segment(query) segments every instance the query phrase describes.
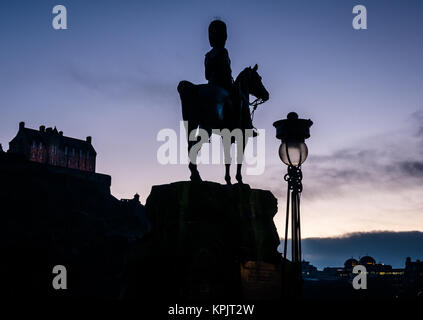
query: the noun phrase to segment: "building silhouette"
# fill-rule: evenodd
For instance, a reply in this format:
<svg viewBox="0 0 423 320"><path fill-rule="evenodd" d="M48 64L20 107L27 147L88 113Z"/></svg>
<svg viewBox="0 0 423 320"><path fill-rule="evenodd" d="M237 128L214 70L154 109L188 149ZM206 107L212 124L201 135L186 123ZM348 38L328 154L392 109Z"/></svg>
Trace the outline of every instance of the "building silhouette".
<svg viewBox="0 0 423 320"><path fill-rule="evenodd" d="M24 122L20 122L19 126L19 130L17 134L9 143L9 153L20 154L24 155L27 160L40 163L49 164L55 166L81 170L82 171L95 172L96 160L97 153L92 145L92 139L89 135L85 140L81 140L64 136L62 131L58 131L56 128L45 128L45 126L40 126L39 130L35 130L30 128L26 128Z"/></svg>
<svg viewBox="0 0 423 320"><path fill-rule="evenodd" d="M353 268L360 263L360 262L353 258L348 258L344 263L344 268L345 272L352 273Z"/></svg>
<svg viewBox="0 0 423 320"><path fill-rule="evenodd" d="M0 249L2 253L2 263L0 263L0 274L8 276L2 278L2 289L11 298L56 297L78 297L119 298L123 289L122 273L127 267L127 260L140 242L149 231L150 227L144 208L137 194L132 200L119 200L111 194L111 176L95 172L96 153L89 138L85 141L63 136L57 129L40 127L40 131L26 128L24 123L20 123L17 135L10 143L9 152L0 152L0 198L2 221L0 225ZM58 291L52 289L52 267L59 264L66 266L72 272L72 280L68 290Z"/></svg>
<svg viewBox="0 0 423 320"><path fill-rule="evenodd" d="M357 275L353 273L354 266L358 265L366 266L367 275L372 278L383 278L388 279L401 278L404 274L404 269L398 269L386 264L380 263L376 263L376 261L373 257L366 255L357 260L352 257L346 260L343 267L326 267L321 271L306 261L302 262L303 278L312 278L324 280L331 280L352 279Z"/></svg>
<svg viewBox="0 0 423 320"><path fill-rule="evenodd" d="M423 300L423 261L418 260L412 261L410 257L407 257L406 260L404 276L404 286L406 290L406 296L417 297Z"/></svg>
<svg viewBox="0 0 423 320"><path fill-rule="evenodd" d="M373 257L367 255L358 259L350 258L346 260L343 267L326 267L321 271L306 261L302 261L302 273L304 281L303 290L305 299L340 299L357 300L404 299L423 299L423 262L419 260L413 261L408 257L405 263L405 268L394 268L390 265L382 263L377 263ZM356 265L365 266L367 278L367 290L355 290L352 285L352 281L358 275L352 271Z"/></svg>

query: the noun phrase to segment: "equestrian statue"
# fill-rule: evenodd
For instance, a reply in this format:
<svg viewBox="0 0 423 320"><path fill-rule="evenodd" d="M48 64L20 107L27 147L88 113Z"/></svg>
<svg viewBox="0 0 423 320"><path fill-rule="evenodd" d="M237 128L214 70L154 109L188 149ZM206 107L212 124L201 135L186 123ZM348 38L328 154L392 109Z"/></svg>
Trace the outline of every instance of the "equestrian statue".
<svg viewBox="0 0 423 320"><path fill-rule="evenodd" d="M201 139L195 136L199 129L205 130L209 138L213 132L222 135L225 163L225 180L227 184L231 184L230 169L231 161L230 152L231 144L236 141L241 151L237 153L237 167L236 180L242 184L242 176L241 172L244 150L249 138L257 136L258 133L253 126L250 111L250 104L254 107L253 113L258 105L269 99L269 94L262 82L262 77L257 73L258 68L257 64L253 67L248 67L241 71L234 82L232 76L231 63L228 52L225 46L227 38L227 31L226 24L220 20L215 20L210 23L208 30L211 49L205 56L205 76L209 83L197 85L185 80L180 82L177 89L180 95L182 107L182 115L187 133L188 145L188 152L190 159L189 167L191 174L190 181L201 181L201 177L197 168L197 155L201 147ZM235 140L233 136L226 140L224 134L236 132L241 132L241 141ZM249 94L257 98L252 104L249 100Z"/></svg>

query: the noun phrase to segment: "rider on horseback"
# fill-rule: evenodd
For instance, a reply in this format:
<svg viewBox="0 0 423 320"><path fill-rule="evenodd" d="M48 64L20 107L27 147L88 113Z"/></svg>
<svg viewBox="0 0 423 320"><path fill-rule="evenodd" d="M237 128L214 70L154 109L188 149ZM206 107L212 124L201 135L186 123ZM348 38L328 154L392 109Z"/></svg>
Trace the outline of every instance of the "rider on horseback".
<svg viewBox="0 0 423 320"><path fill-rule="evenodd" d="M242 123L239 124L246 129L253 129L248 102L248 100L241 104L241 95L239 89L234 84L230 65L231 63L225 44L227 39L227 33L226 24L220 20L215 20L210 23L208 30L209 36L209 43L212 48L205 56L205 76L209 84L219 87L227 92L230 98L227 102L228 106L241 108ZM254 131L254 137L256 134Z"/></svg>
<svg viewBox="0 0 423 320"><path fill-rule="evenodd" d="M205 73L208 84L195 84L186 80L180 81L177 87L181 100L182 110L182 116L187 134L190 176L191 181L202 181L197 168L197 157L203 143L207 143L207 137L203 134L205 129L209 139L213 133L222 136L225 165L226 170L225 181L231 185L230 169L231 161L231 146L235 141L237 145L237 169L236 178L238 183L242 183L242 176L241 172L243 156L246 144L250 137L257 136L252 124L249 107L249 95L257 98L251 105L255 107L269 99L269 93L263 85L261 76L257 72L258 66L246 67L233 82L229 56L225 46L227 35L225 23L219 20L214 20L209 27L209 39L212 49L205 56ZM251 131L245 129L253 129L251 136Z"/></svg>

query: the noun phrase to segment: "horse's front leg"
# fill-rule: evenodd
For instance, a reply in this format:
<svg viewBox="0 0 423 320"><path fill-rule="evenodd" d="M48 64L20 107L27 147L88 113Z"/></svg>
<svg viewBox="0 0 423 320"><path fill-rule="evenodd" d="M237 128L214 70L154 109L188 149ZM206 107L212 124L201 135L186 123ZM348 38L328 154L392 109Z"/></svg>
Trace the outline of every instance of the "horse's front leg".
<svg viewBox="0 0 423 320"><path fill-rule="evenodd" d="M222 138L224 152L225 172L225 180L228 186L232 184L231 181L230 171L231 159L230 151L231 145L230 141L225 140L227 139Z"/></svg>
<svg viewBox="0 0 423 320"><path fill-rule="evenodd" d="M229 185L233 184L231 183L230 168L230 164L225 164L225 180L228 185Z"/></svg>
<svg viewBox="0 0 423 320"><path fill-rule="evenodd" d="M244 156L245 146L248 140L247 141L248 137L244 135L244 139L245 140L241 141L241 145L237 145L237 167L236 180L239 182L237 183L243 184L242 175L242 164Z"/></svg>
<svg viewBox="0 0 423 320"><path fill-rule="evenodd" d="M237 164L237 168L236 179L238 182L238 183L243 184L241 169L242 169L242 164Z"/></svg>

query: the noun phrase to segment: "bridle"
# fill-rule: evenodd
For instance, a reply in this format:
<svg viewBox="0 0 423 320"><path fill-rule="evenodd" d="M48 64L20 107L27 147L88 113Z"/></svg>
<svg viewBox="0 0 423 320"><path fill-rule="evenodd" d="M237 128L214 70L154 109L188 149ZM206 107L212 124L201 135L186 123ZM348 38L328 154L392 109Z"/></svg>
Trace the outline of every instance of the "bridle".
<svg viewBox="0 0 423 320"><path fill-rule="evenodd" d="M262 100L264 99L258 98L253 101L254 102L249 102L249 105L254 107L253 108L253 109L250 114L251 118L252 122L254 118L254 114L258 106L259 105L264 103L266 101Z"/></svg>
<svg viewBox="0 0 423 320"><path fill-rule="evenodd" d="M259 98L257 98L252 102L249 101L248 95L249 94L245 95L241 87L241 80L238 85L241 97L244 101L244 102L253 107L253 109L250 114L251 120L252 122L254 118L254 114L256 110L259 105L264 103L265 102L263 99Z"/></svg>

